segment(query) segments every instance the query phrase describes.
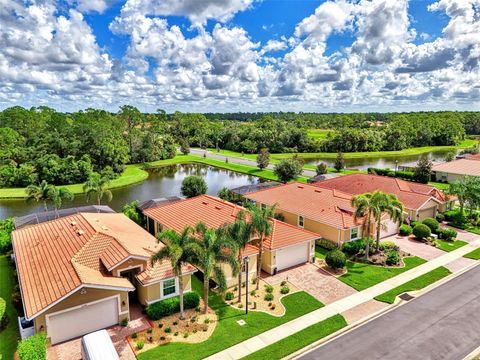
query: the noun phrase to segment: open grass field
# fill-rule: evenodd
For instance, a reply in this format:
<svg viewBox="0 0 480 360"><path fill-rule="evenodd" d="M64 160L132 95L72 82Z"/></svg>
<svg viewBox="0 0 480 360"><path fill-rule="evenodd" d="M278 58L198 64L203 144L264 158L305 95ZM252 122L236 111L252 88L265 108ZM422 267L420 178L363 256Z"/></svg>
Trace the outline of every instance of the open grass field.
<svg viewBox="0 0 480 360"><path fill-rule="evenodd" d="M207 340L199 344L171 343L162 345L138 355L138 360L159 359L180 359L184 360L195 359L202 359L245 340L268 330L319 308L324 305L307 293L302 291L283 297L282 301L286 308L286 312L284 316L280 317L275 317L266 313L251 311L245 316L245 309L236 309L226 304L220 296L214 293L210 292L209 303L210 307L215 310L218 316L218 321L215 329L211 337ZM202 285L198 279L192 276L192 285L194 290L202 295ZM247 325L241 326L236 322L243 319Z"/></svg>
<svg viewBox="0 0 480 360"><path fill-rule="evenodd" d="M0 295L6 302L6 313L8 318L8 322L6 328L0 332L0 359L9 360L14 358L14 354L17 348L18 331L17 314L16 310L11 303L11 296L15 282L14 279L13 271L9 264L6 256L2 255L0 257Z"/></svg>
<svg viewBox="0 0 480 360"><path fill-rule="evenodd" d="M322 140L326 139L329 133L334 133L334 130L328 129L310 129L307 131L307 135L312 138L320 140Z"/></svg>
<svg viewBox="0 0 480 360"><path fill-rule="evenodd" d="M426 262L427 261L416 256L412 257L407 257L403 259L405 266L401 267L387 267L375 265L365 264L348 261L346 265L348 272L338 278L341 281L352 287L358 291L361 291L375 285L399 274L409 270Z"/></svg>
<svg viewBox="0 0 480 360"><path fill-rule="evenodd" d="M413 291L422 289L447 276L451 274L451 273L447 268L443 267L439 267L427 273L407 282L374 298L377 300L391 304L395 301L396 297L401 294L409 291Z"/></svg>

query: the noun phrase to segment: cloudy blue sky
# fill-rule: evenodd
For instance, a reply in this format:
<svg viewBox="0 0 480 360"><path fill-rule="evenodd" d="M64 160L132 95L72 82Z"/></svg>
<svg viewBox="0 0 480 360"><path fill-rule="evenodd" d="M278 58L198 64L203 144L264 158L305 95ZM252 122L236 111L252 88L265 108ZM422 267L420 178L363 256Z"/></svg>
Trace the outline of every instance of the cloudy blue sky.
<svg viewBox="0 0 480 360"><path fill-rule="evenodd" d="M146 112L158 109L209 112L240 111L397 111L449 109L480 110L480 0L147 0L94 0L36 1L0 0L0 109L15 105L30 106L47 105L67 112L90 107L117 110L120 104L131 104Z"/></svg>

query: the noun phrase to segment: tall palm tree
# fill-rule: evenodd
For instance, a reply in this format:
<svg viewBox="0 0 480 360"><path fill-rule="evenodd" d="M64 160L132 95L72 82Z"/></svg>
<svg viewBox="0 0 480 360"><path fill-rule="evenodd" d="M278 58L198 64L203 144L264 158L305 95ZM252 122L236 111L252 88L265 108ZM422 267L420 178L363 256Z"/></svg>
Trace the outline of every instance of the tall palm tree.
<svg viewBox="0 0 480 360"><path fill-rule="evenodd" d="M52 201L52 190L54 187L53 185L49 184L44 180L38 185L32 184L28 186L25 191L27 195L27 201L34 201L38 202L42 201L44 205L44 210L48 212L48 201Z"/></svg>
<svg viewBox="0 0 480 360"><path fill-rule="evenodd" d="M182 266L183 266L188 262L189 254L189 244L195 241L194 235L194 231L192 227L186 226L180 234L172 230L165 230L159 233L157 236L158 241L163 243L165 246L161 248L158 252L151 256L150 262L151 261L152 267L155 263L168 259L173 269L174 275L178 278L180 303L180 318L181 320L185 319L184 310L184 303L183 299L184 295Z"/></svg>
<svg viewBox="0 0 480 360"><path fill-rule="evenodd" d="M379 249L381 226L383 225L381 223L383 214L388 214L391 220L396 223L401 223L403 219L404 206L403 205L394 194L388 194L380 191L376 191L371 194L370 201L372 207L376 222L376 251L380 250Z"/></svg>
<svg viewBox="0 0 480 360"><path fill-rule="evenodd" d="M203 291L204 289L204 314L208 313L209 280L214 280L222 293L226 288L226 277L221 265L226 264L230 265L234 277L237 275L239 270L239 265L237 259L237 253L238 249L235 243L228 238L223 231L217 231L213 229L207 229L205 225L200 222L195 227L197 240L189 244L188 248L191 253L190 262L202 270L204 278Z"/></svg>
<svg viewBox="0 0 480 360"><path fill-rule="evenodd" d="M58 209L60 209L64 200L68 201L72 201L74 199L74 195L73 194L68 188L64 187L58 187L52 186L50 193L50 198L53 204L56 216L58 216Z"/></svg>
<svg viewBox="0 0 480 360"><path fill-rule="evenodd" d="M446 191L447 196L448 195L456 195L459 203L460 209L460 213L463 217L465 204L468 194L468 186L467 188L468 177L464 177L459 180L453 182L449 184L449 186Z"/></svg>
<svg viewBox="0 0 480 360"><path fill-rule="evenodd" d="M351 200L351 205L355 208L354 217L355 220L367 218L363 225L366 231L365 259L369 257L370 245L370 239L371 225L372 217L374 217L374 211L373 206L371 202L371 194L369 193L354 196Z"/></svg>
<svg viewBox="0 0 480 360"><path fill-rule="evenodd" d="M84 183L83 188L84 193L85 191L87 201L90 201L91 197L96 196L97 204L100 205L104 195L109 203L112 200L113 196L112 192L108 188L110 183L110 179L95 172L90 175L88 180Z"/></svg>
<svg viewBox="0 0 480 360"><path fill-rule="evenodd" d="M258 237L257 244L258 242L259 253L257 261L257 270L256 287L258 291L260 282L259 284L261 271L263 248L263 244L265 239L271 234L272 230L272 223L270 219L274 217L276 205L269 207L250 207L251 225L253 234Z"/></svg>
<svg viewBox="0 0 480 360"><path fill-rule="evenodd" d="M235 242L238 248L237 257L237 261L241 267L242 259L243 261L242 255L248 243L250 242L252 234L252 228L251 223L247 223L245 219L245 213L242 211L237 214L235 222L225 226L226 235L234 242ZM242 273L240 270L238 277L238 301L241 302L242 282Z"/></svg>

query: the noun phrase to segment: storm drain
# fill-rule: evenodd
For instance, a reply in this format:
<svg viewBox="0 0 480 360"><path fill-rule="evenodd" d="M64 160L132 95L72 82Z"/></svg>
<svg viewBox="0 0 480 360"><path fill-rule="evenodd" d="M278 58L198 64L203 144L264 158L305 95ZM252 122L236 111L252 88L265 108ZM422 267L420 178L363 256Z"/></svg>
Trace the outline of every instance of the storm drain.
<svg viewBox="0 0 480 360"><path fill-rule="evenodd" d="M401 298L403 300L408 301L414 299L414 296L411 296L411 295L407 293L404 293L400 295L399 298Z"/></svg>

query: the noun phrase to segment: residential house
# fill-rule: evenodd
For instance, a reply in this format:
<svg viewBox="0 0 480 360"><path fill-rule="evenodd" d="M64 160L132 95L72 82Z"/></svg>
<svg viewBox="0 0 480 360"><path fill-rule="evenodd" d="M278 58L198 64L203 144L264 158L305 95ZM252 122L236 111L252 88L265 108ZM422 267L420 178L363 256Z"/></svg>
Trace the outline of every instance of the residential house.
<svg viewBox="0 0 480 360"><path fill-rule="evenodd" d="M448 199L442 191L430 185L406 181L401 179L370 174L362 174L358 173L343 176L315 183L315 186L325 188L338 190L351 195L355 195L373 192L377 190L396 195L398 199L402 202L410 219L417 221L421 221L428 217L435 217L438 212L443 212L449 209L453 200ZM392 234L397 232L398 224L391 223L387 223L389 230L386 232Z"/></svg>
<svg viewBox="0 0 480 360"><path fill-rule="evenodd" d="M151 266L150 257L164 245L160 243L150 234L138 225L122 214L112 213L77 213L72 215L23 227L14 231L12 235L13 246L25 317L29 320L33 320L36 331L46 331L48 337L53 344L65 341L118 323L124 319L129 319L130 305L138 302L144 306L179 294L178 281L168 260ZM191 274L196 270L192 265L186 265L184 269L184 290L188 292L191 288Z"/></svg>
<svg viewBox="0 0 480 360"><path fill-rule="evenodd" d="M147 228L154 228L154 234L165 229L172 229L178 232L182 231L186 226L193 226L199 222L203 222L207 227L216 229L226 223L233 223L240 211L247 211L241 206L208 195L199 196L144 210L144 214L147 218ZM262 257L262 269L271 274L284 269L311 261L314 257L314 241L320 236L313 232L304 230L275 219L271 219L272 225L272 233L264 241L264 251ZM247 246L241 256L249 258L249 278L256 278L257 260L259 249L253 245L256 239L252 239L252 243ZM232 276L231 268L225 266L228 287L237 284L237 278Z"/></svg>
<svg viewBox="0 0 480 360"><path fill-rule="evenodd" d="M432 170L434 171L435 175L437 181L442 182L446 182L450 183L460 179L466 176L480 176L480 154L466 156L460 159L447 162L433 166Z"/></svg>

